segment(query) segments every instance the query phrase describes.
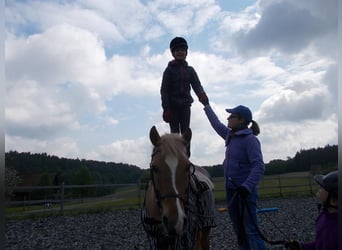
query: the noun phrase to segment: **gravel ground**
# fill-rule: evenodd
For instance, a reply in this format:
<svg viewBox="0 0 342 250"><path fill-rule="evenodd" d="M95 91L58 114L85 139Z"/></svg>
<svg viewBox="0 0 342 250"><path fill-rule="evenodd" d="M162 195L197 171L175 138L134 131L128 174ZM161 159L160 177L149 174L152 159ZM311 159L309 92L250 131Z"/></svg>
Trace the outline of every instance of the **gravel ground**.
<svg viewBox="0 0 342 250"><path fill-rule="evenodd" d="M140 222L140 210L128 210L124 211L109 212L96 214L86 214L75 216L54 217L38 219L12 220L7 220L5 224L5 229L6 249L13 249L24 250L32 249L36 250L45 249L83 249L96 250L100 249L104 250L111 249L120 250L143 249L149 249L146 235ZM314 237L314 225L317 214L318 213L315 198L300 198L296 199L276 199L259 201L259 208L272 207L277 207L278 211L263 213L259 213L260 228L268 239L275 240L288 238L302 240L312 240ZM227 212L217 212L216 217L216 222L217 226L212 230L211 237L212 250L233 249L237 249L236 241ZM267 249L285 249L281 246L275 246L267 245ZM223 207L226 205L223 204L216 207Z"/></svg>

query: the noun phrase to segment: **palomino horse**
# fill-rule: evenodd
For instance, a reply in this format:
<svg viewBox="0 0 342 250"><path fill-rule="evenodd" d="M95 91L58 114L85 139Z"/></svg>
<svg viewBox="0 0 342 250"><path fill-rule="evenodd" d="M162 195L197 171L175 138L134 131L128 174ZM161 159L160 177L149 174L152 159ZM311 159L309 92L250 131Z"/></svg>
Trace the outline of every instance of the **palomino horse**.
<svg viewBox="0 0 342 250"><path fill-rule="evenodd" d="M189 160L187 154L187 146L191 139L191 131L189 128L183 135L175 134L165 134L160 136L154 125L150 131L150 139L154 147L150 166L151 180L147 186L144 208L142 210L142 222L145 230L149 237L151 249L210 249L210 244L209 239L211 227L214 227L214 207L213 190L214 186L210 179L209 174L203 169L192 164Z"/></svg>

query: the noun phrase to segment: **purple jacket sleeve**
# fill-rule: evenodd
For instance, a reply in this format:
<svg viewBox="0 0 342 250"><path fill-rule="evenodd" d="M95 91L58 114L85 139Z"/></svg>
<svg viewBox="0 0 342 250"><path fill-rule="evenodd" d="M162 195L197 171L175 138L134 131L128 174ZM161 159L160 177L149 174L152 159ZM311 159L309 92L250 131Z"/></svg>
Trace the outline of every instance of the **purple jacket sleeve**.
<svg viewBox="0 0 342 250"><path fill-rule="evenodd" d="M227 126L220 122L217 116L212 109L210 105L206 105L204 108L204 110L211 125L217 133L219 135L225 140L230 132L230 130Z"/></svg>
<svg viewBox="0 0 342 250"><path fill-rule="evenodd" d="M338 250L338 236L339 238L338 229L338 213L330 213L325 210L323 210L318 216L316 220L316 236L314 242L306 242L302 243L302 249L305 250L328 249L331 250Z"/></svg>

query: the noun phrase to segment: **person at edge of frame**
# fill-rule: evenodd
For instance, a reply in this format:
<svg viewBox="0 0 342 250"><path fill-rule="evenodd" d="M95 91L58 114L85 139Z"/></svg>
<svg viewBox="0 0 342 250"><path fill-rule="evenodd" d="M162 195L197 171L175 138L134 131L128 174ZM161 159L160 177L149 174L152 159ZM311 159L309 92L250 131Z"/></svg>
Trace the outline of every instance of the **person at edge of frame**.
<svg viewBox="0 0 342 250"><path fill-rule="evenodd" d="M314 180L318 183L320 187L317 193L319 214L316 220L316 235L314 240L310 242L301 242L297 240L290 240L286 241L284 245L286 249L291 250L337 250L342 248L338 248L338 182L338 171L333 171L325 175L318 175L314 176Z"/></svg>

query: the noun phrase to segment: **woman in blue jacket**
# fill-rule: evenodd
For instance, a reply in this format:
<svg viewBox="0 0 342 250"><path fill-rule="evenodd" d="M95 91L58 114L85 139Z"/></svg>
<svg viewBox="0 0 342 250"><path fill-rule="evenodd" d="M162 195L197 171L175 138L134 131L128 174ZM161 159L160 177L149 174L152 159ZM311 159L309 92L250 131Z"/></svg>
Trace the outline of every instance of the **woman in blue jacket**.
<svg viewBox="0 0 342 250"><path fill-rule="evenodd" d="M264 165L260 142L256 136L260 133L259 125L252 119L252 114L249 108L241 105L231 109L226 109L227 112L231 114L228 118L228 125L222 124L208 103L204 108L206 114L213 128L225 141L226 150L223 164L224 170L226 189L226 193L229 215L232 222L234 230L237 235L239 245L239 249L246 249L261 250L266 249L265 244L257 231L258 223L256 211L256 205L258 197L257 190L257 186L264 174L265 167ZM251 127L248 126L252 123Z"/></svg>

